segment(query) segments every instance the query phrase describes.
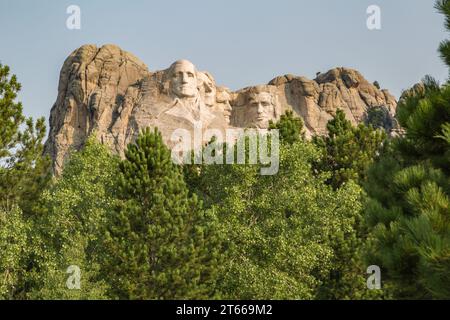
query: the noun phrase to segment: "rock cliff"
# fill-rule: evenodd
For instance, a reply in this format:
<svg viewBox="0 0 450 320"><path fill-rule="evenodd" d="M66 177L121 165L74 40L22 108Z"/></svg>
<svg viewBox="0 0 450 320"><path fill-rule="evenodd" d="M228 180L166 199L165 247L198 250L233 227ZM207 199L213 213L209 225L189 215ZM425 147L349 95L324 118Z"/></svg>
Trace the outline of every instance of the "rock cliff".
<svg viewBox="0 0 450 320"><path fill-rule="evenodd" d="M90 134L94 133L101 142L109 146L112 151L122 156L127 144L133 141L141 129L149 126L159 128L166 142L170 147L176 140L176 131L181 129L189 131L213 129L222 133L228 128L267 128L269 121L278 119L285 111L292 110L304 120L306 137L326 133L326 125L338 108L343 110L350 121L355 124L366 121L369 109L383 107L393 118L397 103L394 97L386 90L379 89L377 85L369 83L358 71L346 68L335 68L311 80L303 76L287 75L276 77L267 84L249 87L233 92L225 87L217 85L215 79L209 72L197 70L190 61L178 60L165 70L151 72L141 60L113 45L106 45L100 48L93 45L85 45L73 52L66 60L61 71L57 99L51 110L49 137L45 147L46 153L52 157L55 173L60 173L70 152L81 148ZM203 144L210 137L204 137Z"/></svg>

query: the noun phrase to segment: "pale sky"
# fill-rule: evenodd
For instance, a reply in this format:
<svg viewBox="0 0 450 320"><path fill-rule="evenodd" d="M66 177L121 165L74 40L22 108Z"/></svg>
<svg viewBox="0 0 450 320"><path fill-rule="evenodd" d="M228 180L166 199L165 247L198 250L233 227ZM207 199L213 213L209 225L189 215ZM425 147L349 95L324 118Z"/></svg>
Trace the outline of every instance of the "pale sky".
<svg viewBox="0 0 450 320"><path fill-rule="evenodd" d="M247 86L266 83L276 76L289 73L314 78L317 73L341 66L357 69L370 81L377 81L396 96L428 74L443 82L449 74L437 53L438 44L448 36L444 31L443 17L435 12L433 0L214 0L169 1L58 0L0 0L0 62L10 66L24 87L19 97L23 103L26 116L44 116L48 119L50 109L56 100L59 72L66 57L82 44L115 44L139 57L153 71L167 68L173 61L183 58L191 60L199 69L211 72L218 83L234 90ZM374 4L381 8L381 30L370 31L366 26L366 8ZM65 11L69 5L78 5L81 9L81 30L70 30L65 26L68 15Z"/></svg>

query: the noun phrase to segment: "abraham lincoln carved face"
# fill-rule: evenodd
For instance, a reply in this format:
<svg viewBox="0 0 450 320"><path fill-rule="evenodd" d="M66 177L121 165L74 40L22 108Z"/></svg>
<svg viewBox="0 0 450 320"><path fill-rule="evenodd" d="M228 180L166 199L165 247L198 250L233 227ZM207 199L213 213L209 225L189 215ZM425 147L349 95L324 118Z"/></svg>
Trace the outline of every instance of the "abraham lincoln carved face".
<svg viewBox="0 0 450 320"><path fill-rule="evenodd" d="M246 118L250 123L250 125L258 128L265 129L269 127L269 120L276 120L278 115L276 101L275 97L270 92L259 91L261 92L256 92L250 93L246 110Z"/></svg>

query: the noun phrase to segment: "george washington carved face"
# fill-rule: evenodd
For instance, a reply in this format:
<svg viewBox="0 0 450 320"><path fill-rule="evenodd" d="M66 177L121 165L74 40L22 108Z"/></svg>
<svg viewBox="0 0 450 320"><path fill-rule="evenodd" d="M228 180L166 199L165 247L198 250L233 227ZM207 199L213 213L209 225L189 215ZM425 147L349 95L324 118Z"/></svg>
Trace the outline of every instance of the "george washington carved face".
<svg viewBox="0 0 450 320"><path fill-rule="evenodd" d="M194 97L198 94L197 79L197 73L195 68L193 64L186 60L179 60L174 63L170 68L170 85L172 93L179 98L189 98Z"/></svg>

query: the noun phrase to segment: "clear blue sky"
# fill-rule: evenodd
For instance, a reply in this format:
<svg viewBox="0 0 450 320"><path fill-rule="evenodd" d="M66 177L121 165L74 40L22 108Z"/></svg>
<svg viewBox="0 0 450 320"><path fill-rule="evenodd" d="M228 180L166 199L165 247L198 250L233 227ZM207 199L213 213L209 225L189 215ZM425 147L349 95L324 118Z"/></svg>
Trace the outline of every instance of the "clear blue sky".
<svg viewBox="0 0 450 320"><path fill-rule="evenodd" d="M20 97L27 115L48 117L50 109L56 98L59 72L66 57L79 46L90 43L99 45L113 43L134 54L146 63L151 70L164 69L174 61L183 58L193 61L199 69L211 71L219 84L235 89L250 85L266 83L275 76L290 73L314 78L317 71L323 72L333 67L344 66L357 69L370 81L377 81L395 95L417 82L428 73L443 82L449 74L437 54L438 43L447 37L443 25L443 19L433 7L434 0L211 0L171 1L57 0L0 0L0 61L10 66L23 85ZM366 26L366 9L371 3L381 7L382 29L378 31L369 31ZM81 7L81 30L67 30L66 25L66 9L71 3Z"/></svg>

